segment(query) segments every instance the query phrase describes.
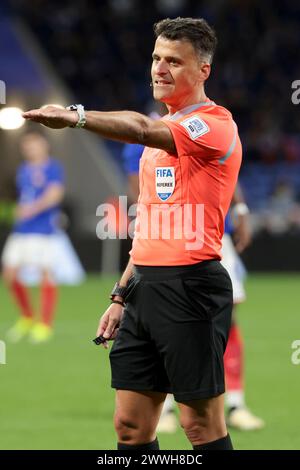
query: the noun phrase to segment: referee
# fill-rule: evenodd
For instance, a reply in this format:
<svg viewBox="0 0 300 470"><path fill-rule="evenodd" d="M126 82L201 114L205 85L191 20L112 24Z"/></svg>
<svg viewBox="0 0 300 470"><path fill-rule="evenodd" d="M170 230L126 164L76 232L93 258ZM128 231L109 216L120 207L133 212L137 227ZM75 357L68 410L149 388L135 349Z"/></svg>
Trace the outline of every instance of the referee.
<svg viewBox="0 0 300 470"><path fill-rule="evenodd" d="M128 266L112 293L112 303L101 318L97 334L115 340L110 355L112 374L112 385L116 390L115 426L118 437L118 450L152 450L159 449L155 431L166 395L172 393L178 405L181 425L195 450L229 450L233 448L225 425L223 401L225 391L223 357L227 342L232 310L232 288L229 276L220 263L221 240L224 230L224 220L236 185L242 153L237 127L229 111L210 100L205 93L204 85L210 74L212 60L217 41L215 33L204 19L177 18L163 20L154 25L156 40L152 57L152 81L154 98L166 104L169 114L157 121L138 113L126 111L114 112L83 111L83 105L74 105L64 110L51 107L25 112L24 117L52 128L81 127L99 134L103 137L146 146L140 163L140 187L135 234Z"/></svg>

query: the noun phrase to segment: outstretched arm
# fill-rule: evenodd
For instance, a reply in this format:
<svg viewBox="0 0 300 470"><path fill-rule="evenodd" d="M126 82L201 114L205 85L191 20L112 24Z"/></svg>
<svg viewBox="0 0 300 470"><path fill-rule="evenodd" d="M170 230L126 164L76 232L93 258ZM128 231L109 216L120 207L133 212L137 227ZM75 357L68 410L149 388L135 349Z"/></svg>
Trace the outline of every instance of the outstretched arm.
<svg viewBox="0 0 300 470"><path fill-rule="evenodd" d="M103 112L94 111L85 111L86 123L84 128L100 135L105 138L128 143L138 143L149 147L160 148L172 154L176 154L176 147L171 132L166 124L161 121L154 120L142 114L131 111ZM37 122L54 129L60 129L76 125L78 119L78 115L77 111L71 111L53 106L48 106L44 108L28 111L23 114L23 118Z"/></svg>

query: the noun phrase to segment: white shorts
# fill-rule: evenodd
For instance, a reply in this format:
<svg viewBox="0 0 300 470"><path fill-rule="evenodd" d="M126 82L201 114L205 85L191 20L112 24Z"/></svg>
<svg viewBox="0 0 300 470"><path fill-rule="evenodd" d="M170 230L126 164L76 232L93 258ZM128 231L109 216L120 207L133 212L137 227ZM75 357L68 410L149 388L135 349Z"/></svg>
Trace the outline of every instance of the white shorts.
<svg viewBox="0 0 300 470"><path fill-rule="evenodd" d="M59 284L76 285L82 282L85 277L85 272L79 258L78 257L67 234L61 230L57 230L53 235L45 235L31 234L27 235L19 234L13 234L9 236L4 247L2 258L2 263L4 267L19 268L19 279L25 284L30 286L40 284L41 278L42 270L50 271L54 281Z"/></svg>
<svg viewBox="0 0 300 470"><path fill-rule="evenodd" d="M244 301L246 297L243 281L246 275L246 271L242 261L239 256L234 246L230 235L224 234L222 241L222 258L221 262L222 264L228 272L232 282L233 290L233 300L234 304L240 303Z"/></svg>
<svg viewBox="0 0 300 470"><path fill-rule="evenodd" d="M2 254L2 263L3 267L14 268L19 268L27 266L31 267L32 266L45 270L52 270L53 266L54 254L55 247L54 244L53 235L31 234L26 234L12 233L7 239Z"/></svg>

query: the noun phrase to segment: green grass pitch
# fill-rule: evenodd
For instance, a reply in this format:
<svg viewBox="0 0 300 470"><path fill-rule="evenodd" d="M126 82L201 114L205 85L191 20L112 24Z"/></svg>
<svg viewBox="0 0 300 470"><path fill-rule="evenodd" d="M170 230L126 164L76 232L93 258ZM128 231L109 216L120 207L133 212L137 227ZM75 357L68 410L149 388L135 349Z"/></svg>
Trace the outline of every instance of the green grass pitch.
<svg viewBox="0 0 300 470"><path fill-rule="evenodd" d="M62 287L60 293L60 299L55 326L55 336L49 343L42 345L31 345L25 340L15 345L7 344L7 364L0 366L0 449L115 449L116 438L112 422L114 403L114 392L110 387L110 377L108 351L95 346L91 341L95 334L99 316L103 313L108 303L106 298L115 279L92 276L80 287ZM299 425L300 419L300 365L293 365L291 361L291 344L296 339L300 339L300 275L266 275L250 275L247 284L248 301L239 307L238 318L243 330L246 349L246 394L248 406L266 421L266 429L254 432L230 432L236 449L300 449ZM2 284L0 284L0 339L4 339L5 332L16 318L16 310ZM161 449L191 449L181 429L174 435L159 435Z"/></svg>

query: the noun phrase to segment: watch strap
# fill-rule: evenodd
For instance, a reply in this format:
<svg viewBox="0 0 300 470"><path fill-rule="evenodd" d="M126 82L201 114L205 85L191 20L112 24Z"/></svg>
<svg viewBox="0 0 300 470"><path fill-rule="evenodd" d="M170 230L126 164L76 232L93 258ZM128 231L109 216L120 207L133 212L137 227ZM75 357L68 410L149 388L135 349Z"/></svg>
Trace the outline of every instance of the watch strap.
<svg viewBox="0 0 300 470"><path fill-rule="evenodd" d="M85 107L81 104L74 104L69 106L65 109L72 111L77 111L78 115L78 120L76 124L69 127L78 128L83 128L86 123L86 118L84 108Z"/></svg>
<svg viewBox="0 0 300 470"><path fill-rule="evenodd" d="M114 286L114 287L110 295L110 299L113 300L115 296L118 296L123 298L124 300L127 292L127 288L126 286L122 286L117 282Z"/></svg>

